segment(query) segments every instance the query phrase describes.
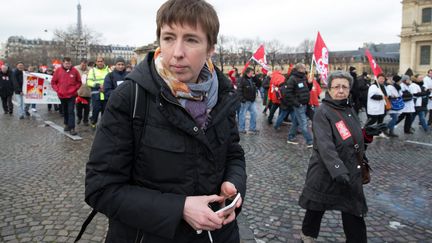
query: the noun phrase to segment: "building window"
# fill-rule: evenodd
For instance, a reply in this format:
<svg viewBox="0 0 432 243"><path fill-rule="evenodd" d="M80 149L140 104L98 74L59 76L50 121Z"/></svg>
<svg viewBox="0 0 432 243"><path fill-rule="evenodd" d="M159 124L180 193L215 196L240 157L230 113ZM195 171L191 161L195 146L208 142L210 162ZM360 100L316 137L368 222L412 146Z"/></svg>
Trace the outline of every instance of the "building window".
<svg viewBox="0 0 432 243"><path fill-rule="evenodd" d="M431 46L429 45L430 46L424 45L426 46L420 46L420 65L428 65L430 64L431 54Z"/></svg>
<svg viewBox="0 0 432 243"><path fill-rule="evenodd" d="M426 8L422 9L422 23L431 23L432 21L432 8Z"/></svg>

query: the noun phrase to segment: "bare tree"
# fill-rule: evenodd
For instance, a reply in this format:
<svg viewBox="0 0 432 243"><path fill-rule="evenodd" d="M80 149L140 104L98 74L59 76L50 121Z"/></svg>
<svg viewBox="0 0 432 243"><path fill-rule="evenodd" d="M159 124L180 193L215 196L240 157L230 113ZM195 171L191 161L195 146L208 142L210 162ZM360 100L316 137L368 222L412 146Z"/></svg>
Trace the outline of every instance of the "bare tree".
<svg viewBox="0 0 432 243"><path fill-rule="evenodd" d="M84 26L82 32L79 32L75 25L71 25L64 29L57 29L53 31L54 36L54 40L64 43L66 50L65 55L75 58L75 62L78 63L79 59L87 56L89 49L90 45L95 45L100 43L103 35Z"/></svg>
<svg viewBox="0 0 432 243"><path fill-rule="evenodd" d="M304 53L304 58L303 62L306 64L311 62L312 61L312 57L315 44L315 41L314 41L310 39L306 39L302 41L296 49L296 52L300 53Z"/></svg>
<svg viewBox="0 0 432 243"><path fill-rule="evenodd" d="M267 51L267 56L269 57L267 61L270 62L273 70L276 63L280 65L280 58L276 55L281 54L281 53L284 48L284 45L278 40L274 39L270 41L265 43L265 47Z"/></svg>
<svg viewBox="0 0 432 243"><path fill-rule="evenodd" d="M242 63L245 64L251 57L253 53L255 44L254 41L254 40L246 38L244 39L242 39L238 40L237 45L238 43L239 52L241 56Z"/></svg>
<svg viewBox="0 0 432 243"><path fill-rule="evenodd" d="M218 39L218 43L216 47L216 50L218 57L221 70L223 73L224 67L225 62L226 64L226 60L229 55L230 44L232 40L232 38L227 36L221 35L219 35Z"/></svg>

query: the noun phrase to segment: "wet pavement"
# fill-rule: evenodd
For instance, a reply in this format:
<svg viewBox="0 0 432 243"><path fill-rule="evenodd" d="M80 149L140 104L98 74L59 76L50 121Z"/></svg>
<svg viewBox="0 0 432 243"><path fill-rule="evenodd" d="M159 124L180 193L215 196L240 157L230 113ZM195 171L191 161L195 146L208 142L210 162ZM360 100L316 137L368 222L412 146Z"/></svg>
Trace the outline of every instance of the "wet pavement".
<svg viewBox="0 0 432 243"><path fill-rule="evenodd" d="M82 139L75 141L49 126L45 126L44 121L51 121L62 126L62 118L55 112L48 113L45 105L39 105L37 115L20 121L18 117L0 114L0 242L72 242L90 209L84 202L84 180L85 167L94 132L88 127L78 126L77 130ZM392 139L378 138L369 147L367 152L373 168L371 183L365 186L365 190L369 211L366 221L369 242L432 242L432 135L422 132L415 121L413 126L416 130L415 134ZM243 242L300 242L299 234L304 213L297 203L304 181L311 150L306 148L306 144L292 145L285 143L289 126L283 126L277 131L267 124L265 115L258 108L258 135L246 134L241 136L241 142L246 153L248 177L248 189L242 214L239 218ZM328 211L322 220L319 242L345 242L340 213ZM103 242L107 224L106 218L99 213L88 228L82 242Z"/></svg>

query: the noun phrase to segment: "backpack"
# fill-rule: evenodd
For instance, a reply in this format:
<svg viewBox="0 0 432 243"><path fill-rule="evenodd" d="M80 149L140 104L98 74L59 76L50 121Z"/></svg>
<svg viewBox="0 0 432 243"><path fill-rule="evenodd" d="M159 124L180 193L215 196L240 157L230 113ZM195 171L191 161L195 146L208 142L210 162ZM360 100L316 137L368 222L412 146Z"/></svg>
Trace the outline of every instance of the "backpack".
<svg viewBox="0 0 432 243"><path fill-rule="evenodd" d="M148 113L149 107L149 96L144 89L140 86L134 80L129 80L132 82L131 97L131 103L132 105L130 114L133 120L132 126L134 131L134 150L139 147L140 141L144 133L144 128L147 123L147 118L146 114ZM87 227L97 213L96 209L93 209L92 211L84 222L81 228L79 233L74 241L75 243L80 240ZM135 159L137 158L138 153L134 153ZM138 105L143 103L146 105Z"/></svg>

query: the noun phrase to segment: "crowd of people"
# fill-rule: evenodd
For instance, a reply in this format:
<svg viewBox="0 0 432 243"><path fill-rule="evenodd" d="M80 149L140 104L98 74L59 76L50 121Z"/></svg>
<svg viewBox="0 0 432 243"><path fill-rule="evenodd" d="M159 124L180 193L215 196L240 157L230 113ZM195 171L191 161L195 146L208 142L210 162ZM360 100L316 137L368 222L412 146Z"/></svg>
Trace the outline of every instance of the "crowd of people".
<svg viewBox="0 0 432 243"><path fill-rule="evenodd" d="M308 120L312 122L315 109L321 104L320 100L323 93L318 75L312 76L307 74L304 64L299 63L288 73L282 75L280 67L276 67L273 71L269 71L265 74L261 73L255 75L253 68L245 69L243 75L239 74L237 68L231 69L227 74L238 93L242 103L238 113L239 129L240 133L248 133L245 129L246 112L250 112L249 127L249 134L257 134L256 123L256 116L257 106L254 102L258 94L262 98L263 114L269 113L267 117L267 123L277 131L284 122L292 122L287 139L287 143L292 144L300 143L296 138L297 130L301 132L308 147L312 147L312 138L308 129ZM385 123L387 127L382 136L393 138L399 136L395 131L395 126L404 120L404 134L412 134L415 130L412 124L418 115L419 124L424 132L429 133L432 122L432 69L424 75L420 74L414 75L409 72L400 76L392 74L378 74L375 81L365 72L358 76L355 67L349 67L349 73L353 79L353 84L350 90L350 101L356 113L365 112L367 119L363 124L367 126ZM279 111L274 124L274 117L277 110ZM429 112L429 117L426 122L426 117ZM384 120L387 114L389 119Z"/></svg>
<svg viewBox="0 0 432 243"><path fill-rule="evenodd" d="M36 104L29 104L24 102L23 82L24 72L35 73L33 72L52 75L51 85L60 100L60 104L48 104L48 111L58 111L64 118L64 131L68 132L72 135L77 135L76 126L81 124L95 128L99 117L103 114L107 100L114 89L124 81L127 74L133 69L130 65L127 68L125 59L121 57L117 57L113 66L106 65L103 57L97 57L95 62L89 62L85 59L81 60L79 65L73 66L70 57L64 57L61 66L56 68L50 67L45 70L37 70L33 65L26 68L24 62L17 62L13 70L6 64L2 64L1 69L0 96L5 114L13 115L13 96L15 95L18 106L19 119L23 119L30 116L30 110L37 113L37 108ZM92 116L88 117L91 111Z"/></svg>
<svg viewBox="0 0 432 243"><path fill-rule="evenodd" d="M257 127L257 96L261 96L264 114L268 114L266 123L278 132L284 121L292 122L287 137L287 144L300 144L297 134L302 134L306 145L312 152L303 189L298 204L306 210L300 234L302 242L315 242L320 230L321 220L326 210L338 210L342 212L343 228L348 242L368 242L364 217L368 210L363 189L367 144L382 131L389 137L397 137L394 127L404 119L404 133L414 133L413 122L417 114L424 132L429 133L432 120L432 68L425 76L406 74L401 76L379 74L373 82L365 72L357 78L355 67L351 67L348 72L340 70L330 73L325 83L320 81L318 76L310 75L303 63L299 63L285 74L278 68L256 76L254 68L246 68L241 75L234 67L226 76L213 64L211 57L215 50L219 28L219 19L212 5L202 0L168 0L158 10L156 19L158 48L151 52L134 70L127 70L124 59L118 56L112 69L106 65L103 57L98 57L93 65L84 60L74 67L70 58L64 57L60 67L45 72L53 75L51 84L62 103L54 108L64 115L64 130L76 135L75 125L98 127L86 167L85 200L94 210L77 238L81 237L84 229L96 212L104 213L110 219L106 242L214 242L241 242L236 219L241 210L246 191L246 164L239 134L259 134ZM30 106L36 113L36 106L23 103L23 72L35 72L32 67L25 68L25 64L19 61L13 71L6 65L1 66L0 94L5 115L13 115L12 95L16 95L20 120L29 115ZM368 114L364 126L359 122L358 115L361 110ZM235 198L241 198L231 207L225 207ZM383 126L387 113L391 120ZM429 122L425 117L429 111ZM324 88L325 96L321 99Z"/></svg>

